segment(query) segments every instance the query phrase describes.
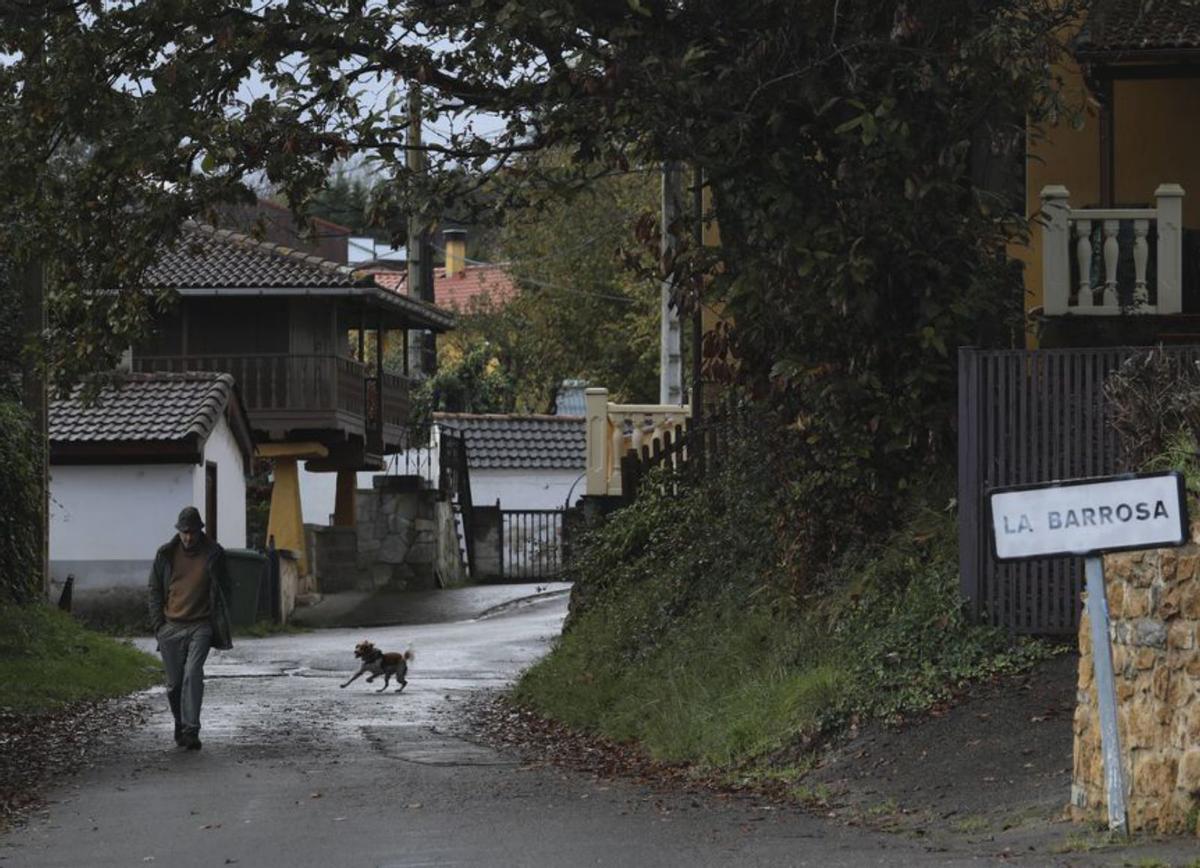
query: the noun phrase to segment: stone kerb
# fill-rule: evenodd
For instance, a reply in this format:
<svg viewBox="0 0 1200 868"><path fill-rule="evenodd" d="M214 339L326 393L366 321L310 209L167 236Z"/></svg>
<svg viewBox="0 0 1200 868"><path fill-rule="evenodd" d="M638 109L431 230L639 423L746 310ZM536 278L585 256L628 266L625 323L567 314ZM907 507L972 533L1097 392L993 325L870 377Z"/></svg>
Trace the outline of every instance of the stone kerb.
<svg viewBox="0 0 1200 868"><path fill-rule="evenodd" d="M1200 524L1192 525L1192 542L1181 548L1114 554L1104 557L1118 707L1118 725L1129 795L1127 807L1131 830L1200 833L1200 648L1197 641L1200 625ZM1074 760L1070 810L1074 819L1106 821L1106 801L1089 621L1085 609L1079 635L1081 653L1074 730Z"/></svg>

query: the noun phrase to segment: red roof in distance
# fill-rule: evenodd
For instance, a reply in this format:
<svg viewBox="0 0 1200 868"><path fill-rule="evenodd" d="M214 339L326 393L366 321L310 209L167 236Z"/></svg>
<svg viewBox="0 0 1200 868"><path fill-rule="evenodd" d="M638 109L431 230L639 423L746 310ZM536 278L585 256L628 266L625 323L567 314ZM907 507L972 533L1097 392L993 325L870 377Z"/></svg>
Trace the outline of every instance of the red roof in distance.
<svg viewBox="0 0 1200 868"><path fill-rule="evenodd" d="M448 274L442 266L434 270L434 302L440 307L466 312L479 305L503 305L514 297L517 291L516 283L504 265L467 265L463 270L453 274ZM407 272L381 267L370 267L365 270L372 274L379 285L402 294L406 294Z"/></svg>

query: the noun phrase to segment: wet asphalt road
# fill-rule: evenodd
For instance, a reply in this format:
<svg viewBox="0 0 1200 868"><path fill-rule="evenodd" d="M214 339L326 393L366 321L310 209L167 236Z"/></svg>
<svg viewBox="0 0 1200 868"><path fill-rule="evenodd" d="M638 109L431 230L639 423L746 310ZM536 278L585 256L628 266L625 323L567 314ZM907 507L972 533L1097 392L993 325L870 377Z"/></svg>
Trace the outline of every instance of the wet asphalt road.
<svg viewBox="0 0 1200 868"><path fill-rule="evenodd" d="M628 866L988 864L991 854L928 851L920 842L850 828L793 810L772 810L753 803L657 793L632 783L605 781L541 765L529 765L470 740L458 712L471 691L502 687L547 650L566 612L566 597L558 595L502 609L482 619L398 627L340 629L238 642L236 649L210 657L200 753L178 750L171 741L171 719L160 687L154 697L155 712L146 725L128 734L104 759L53 793L48 810L0 841L0 866L458 866ZM337 686L354 672L353 645L364 637L387 650L415 650L406 691L381 693L363 677L344 690Z"/></svg>

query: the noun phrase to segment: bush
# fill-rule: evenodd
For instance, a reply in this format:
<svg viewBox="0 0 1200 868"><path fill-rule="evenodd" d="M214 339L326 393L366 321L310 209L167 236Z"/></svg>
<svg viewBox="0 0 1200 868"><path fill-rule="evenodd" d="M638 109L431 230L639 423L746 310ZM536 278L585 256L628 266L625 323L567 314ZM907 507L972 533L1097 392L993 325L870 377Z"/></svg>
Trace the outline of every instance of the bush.
<svg viewBox="0 0 1200 868"><path fill-rule="evenodd" d="M5 505L0 511L0 600L21 604L30 602L38 597L42 576L40 543L41 505L43 494L43 472L38 456L36 439L27 412L15 402L0 398L0 483L0 502Z"/></svg>
<svg viewBox="0 0 1200 868"><path fill-rule="evenodd" d="M550 655L524 675L515 692L516 700L562 722L618 740L635 740L658 758L729 768L812 745L853 720L893 720L918 713L953 696L968 681L1023 668L1049 651L1031 642L1013 642L1003 631L971 625L964 617L958 587L955 519L947 504L949 473L931 479L924 490L894 504L896 529L873 541L861 539L832 558L822 572L798 574L789 515L796 489L780 476L780 464L761 461L762 448L749 440L736 445L723 470L675 495L675 479L653 475L637 500L584 539L571 573L576 582L569 627Z"/></svg>

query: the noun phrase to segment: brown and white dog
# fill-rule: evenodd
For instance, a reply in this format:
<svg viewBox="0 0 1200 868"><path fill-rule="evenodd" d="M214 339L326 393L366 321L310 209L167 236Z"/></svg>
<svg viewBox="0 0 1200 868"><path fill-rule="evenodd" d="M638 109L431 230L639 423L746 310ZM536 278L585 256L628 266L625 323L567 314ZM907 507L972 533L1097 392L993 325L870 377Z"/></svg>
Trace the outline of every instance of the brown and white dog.
<svg viewBox="0 0 1200 868"><path fill-rule="evenodd" d="M415 656L411 648L402 653L385 653L378 650L371 641L364 640L355 647L355 657L362 659L361 669L346 682L340 685L341 689L346 687L365 672L372 673L366 680L371 683L378 675L383 675L385 679L383 687L378 692L385 692L392 676L396 677L399 687L396 692L400 692L407 685L406 676L408 664Z"/></svg>

